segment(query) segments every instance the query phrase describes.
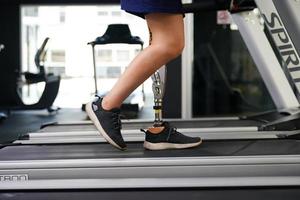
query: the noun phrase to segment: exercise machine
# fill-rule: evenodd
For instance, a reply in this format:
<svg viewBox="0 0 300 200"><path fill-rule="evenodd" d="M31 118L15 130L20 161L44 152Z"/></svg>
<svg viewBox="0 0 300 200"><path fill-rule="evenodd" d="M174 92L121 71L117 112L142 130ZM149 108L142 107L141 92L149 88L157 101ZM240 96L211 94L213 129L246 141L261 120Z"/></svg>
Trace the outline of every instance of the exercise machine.
<svg viewBox="0 0 300 200"><path fill-rule="evenodd" d="M151 193L153 197L161 197L157 193L175 194L174 198L180 198L180 192L185 192L185 197L189 199L203 197L214 199L222 197L227 197L231 199L233 195L243 198L250 198L263 199L267 198L264 194L272 194L272 199L282 198L282 193L287 194L289 199L299 199L300 177L300 161L299 130L295 129L293 135L287 136L284 130L277 130L283 137L271 138L265 138L245 139L242 132L238 135L242 138L229 139L223 138L206 139L200 148L183 150L149 151L143 149L141 140L128 142L128 150L124 152L118 151L109 144L101 142L90 144L77 143L69 144L62 144L24 145L16 143L5 146L0 150L0 189L5 191L11 197L23 197L40 194L60 198L60 194L69 198L67 194L74 199L83 197L79 195L94 195L99 197L104 194L113 196L119 194L124 198ZM262 8L267 8L277 13L278 7L274 7L273 1L256 0L257 6L266 17L271 16ZM195 3L189 7L193 12L199 11L203 8ZM296 1L284 1L292 7L300 6ZM252 20L240 20L252 24ZM199 123L195 120L189 123ZM275 131L267 130L270 134ZM228 130L228 134L233 132Z"/></svg>
<svg viewBox="0 0 300 200"><path fill-rule="evenodd" d="M3 120L7 118L7 116L4 112L0 112L0 122ZM0 55L1 53L4 49L5 48L4 44L0 44Z"/></svg>
<svg viewBox="0 0 300 200"><path fill-rule="evenodd" d="M185 128L184 123L187 123L189 127L200 128L207 128L214 127L214 132L216 126L219 127L218 131L222 132L226 129L232 127L232 131L239 129L242 132L248 132L249 128L254 132L259 131L261 133L265 131L291 131L299 129L299 92L298 74L297 67L293 66L291 61L297 63L297 60L291 60L299 57L296 48L291 50L287 49L287 52L294 52L289 55L287 53L281 58L276 55L271 44L266 35L267 26L264 33L259 17L256 13L252 11L254 7L253 1L237 1L231 5L229 1L223 1L223 4L218 5L218 9L227 9L231 6L230 10L234 21L238 26L241 33L255 62L273 100L277 108L277 110L264 113L252 116L244 116L233 118L217 118L193 120L190 122L171 120L171 123L180 128ZM44 130L51 129L70 129L74 131L81 132L85 130L93 130L92 122L86 122L72 123L55 123L55 127L49 127ZM215 9L213 1L209 2L204 1L191 5L185 5L186 12L192 12L195 4L201 11ZM157 91L164 87L162 83L154 79L163 73L159 72L152 76L155 85L154 94L157 95ZM124 127L128 126L135 127L135 123L139 125L144 124L137 121L124 121ZM296 12L290 12L294 14L294 18L284 19L285 14L280 14L285 21L297 20ZM290 46L294 48L292 43L285 46L278 44L282 51ZM162 104L159 94L155 98L155 104ZM195 132L206 132L208 129L196 129ZM293 39L288 38L287 42L297 41L294 35ZM291 26L288 31L293 33L298 31L289 30L298 26ZM273 34L275 41L281 38ZM155 111L156 115L161 113L159 109ZM151 122L147 122L147 126L151 126ZM286 4L284 9L290 9ZM266 4L259 7L268 7ZM285 63L282 68L280 63ZM275 1L277 5L279 3Z"/></svg>
<svg viewBox="0 0 300 200"><path fill-rule="evenodd" d="M34 110L47 109L49 113L56 112L59 108L53 107L53 103L57 96L59 90L60 80L60 76L49 73L47 75L44 65L43 65L46 53L45 48L49 39L50 38L45 38L41 46L36 53L34 61L38 71L37 73L25 72L18 72L19 81L18 79L15 84L12 93L2 94L0 105L0 109L9 111L12 110ZM20 93L20 87L27 83L29 85L39 83L44 81L45 87L42 94L40 98L37 103L31 104L25 104L22 100ZM25 81L22 80L23 76L25 79Z"/></svg>
<svg viewBox="0 0 300 200"><path fill-rule="evenodd" d="M105 95L105 91L101 93L99 93L97 82L97 67L95 55L95 48L97 45L118 44L139 45L142 52L144 43L139 36L132 36L131 32L129 28L128 24L110 24L105 32L102 36L98 37L93 41L88 43L92 48L94 76L95 94L99 96ZM137 118L139 112L142 108L144 103L145 97L144 91L144 87L142 84L141 88L141 92L133 92L124 102L121 106L121 114L126 118ZM131 101L135 98L140 99L138 104ZM82 107L85 108L85 106Z"/></svg>

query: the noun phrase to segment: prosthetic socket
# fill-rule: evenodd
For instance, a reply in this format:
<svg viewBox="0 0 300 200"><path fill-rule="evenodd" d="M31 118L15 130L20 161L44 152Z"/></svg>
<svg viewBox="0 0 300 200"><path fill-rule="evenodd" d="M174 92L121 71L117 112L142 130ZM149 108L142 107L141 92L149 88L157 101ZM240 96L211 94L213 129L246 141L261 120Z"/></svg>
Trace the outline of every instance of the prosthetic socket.
<svg viewBox="0 0 300 200"><path fill-rule="evenodd" d="M153 108L155 113L154 127L157 127L162 126L163 123L162 116L163 98L164 94L164 86L166 71L166 67L164 66L157 70L151 77L153 82L152 87L152 88L154 95L154 104Z"/></svg>

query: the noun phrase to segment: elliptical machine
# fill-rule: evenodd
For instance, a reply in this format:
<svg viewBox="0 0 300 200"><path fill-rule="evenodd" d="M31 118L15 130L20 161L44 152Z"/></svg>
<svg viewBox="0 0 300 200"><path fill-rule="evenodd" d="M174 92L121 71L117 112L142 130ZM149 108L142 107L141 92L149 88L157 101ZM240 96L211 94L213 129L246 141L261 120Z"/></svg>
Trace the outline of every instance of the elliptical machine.
<svg viewBox="0 0 300 200"><path fill-rule="evenodd" d="M7 116L4 112L0 112L0 122L5 119L7 118ZM4 44L0 44L0 54L4 49L5 48Z"/></svg>
<svg viewBox="0 0 300 200"><path fill-rule="evenodd" d="M24 84L24 81L21 83L18 80L14 81L13 86L9 85L10 89L4 91L9 91L9 92L2 94L0 105L0 110L5 110L9 112L11 110L36 110L47 109L50 114L59 110L59 108L53 107L53 103L57 96L59 90L60 80L61 79L59 75L55 75L51 73L47 73L43 64L45 59L45 55L46 53L45 48L48 42L49 38L45 38L42 45L38 50L35 56L35 64L38 70L38 73L24 72L17 72L19 80L23 76L25 77L25 84L37 84L35 83L45 82L45 86L42 94L40 98L37 103L31 104L25 104L22 99L20 95L19 90L20 84L23 84Z"/></svg>

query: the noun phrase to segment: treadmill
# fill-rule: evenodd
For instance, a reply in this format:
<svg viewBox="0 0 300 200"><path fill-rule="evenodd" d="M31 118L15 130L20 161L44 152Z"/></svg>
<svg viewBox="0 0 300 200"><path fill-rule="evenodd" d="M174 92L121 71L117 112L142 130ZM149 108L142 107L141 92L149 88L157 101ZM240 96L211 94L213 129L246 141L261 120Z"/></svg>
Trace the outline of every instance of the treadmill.
<svg viewBox="0 0 300 200"><path fill-rule="evenodd" d="M168 198L181 199L185 198L192 199L230 199L234 198L253 199L300 199L300 153L299 134L295 134L288 137L257 139L208 139L198 148L182 150L149 151L144 149L141 141L134 141L128 142L128 151L120 151L105 142L100 142L92 144L79 143L67 144L22 144L14 143L2 146L0 150L0 199L81 199L85 198L94 199L104 198L109 199L130 199L134 198L153 199L163 199ZM267 1L257 0L257 4L262 3L274 6L273 1ZM289 2L297 4L296 0Z"/></svg>
<svg viewBox="0 0 300 200"><path fill-rule="evenodd" d="M204 118L188 120L180 119L167 119L173 126L177 127L179 131L192 136L199 135L205 139L243 139L276 138L289 137L298 133L300 126L300 106L299 102L300 96L299 72L297 71L299 67L293 66L292 62L286 62L288 54L283 55L285 51L292 52L299 60L299 44L296 39L299 39L300 32L297 26L291 26L290 24L297 24L297 21L300 17L295 8L299 8L299 4L294 5L289 0L285 3L275 0L271 6L257 1L257 5L252 1L246 0L238 1L221 0L223 1L204 1L192 4L185 4L184 8L187 13L191 13L210 10L217 10L226 9L230 11L232 18L239 28L239 30L251 54L266 85L277 108L277 110L250 116L234 117ZM93 143L102 141L99 137L97 131L94 126L90 121L82 121L80 122L70 122L62 123L56 122L43 125L39 133L30 133L19 138L15 143L29 144L48 143L65 143L86 142ZM283 44L274 33L274 28L266 26L272 37L267 37L265 32L262 28L261 19L252 9L258 7L263 16L271 16L271 13L275 13L281 19L283 27L286 33L299 33L294 35L288 36L288 44ZM123 129L122 132L126 141L140 141L143 137L139 130L141 128L146 128L153 125L153 121L137 120L122 120ZM162 106L158 103L164 92L164 81L166 74L164 68L152 76L155 100L155 107ZM273 39L278 52L283 52L281 60L278 59L268 38ZM157 89L162 90L160 94L156 94ZM267 17L265 21L271 21ZM284 63L283 69L280 63ZM156 121L161 120L156 117ZM291 49L287 49L290 45Z"/></svg>

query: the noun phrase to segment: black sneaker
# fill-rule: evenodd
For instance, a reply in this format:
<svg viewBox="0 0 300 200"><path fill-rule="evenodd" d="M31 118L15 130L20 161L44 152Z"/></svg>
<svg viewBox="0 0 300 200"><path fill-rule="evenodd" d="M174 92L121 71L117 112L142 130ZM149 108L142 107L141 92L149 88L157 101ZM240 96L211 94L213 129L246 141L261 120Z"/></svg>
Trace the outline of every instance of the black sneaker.
<svg viewBox="0 0 300 200"><path fill-rule="evenodd" d="M120 109L118 109L118 108L110 110L104 110L101 105L103 98L96 96L96 99L92 102L86 104L86 111L89 117L103 137L111 144L119 149L124 150L126 147L126 145L121 134L121 130Z"/></svg>
<svg viewBox="0 0 300 200"><path fill-rule="evenodd" d="M145 131L146 130L141 129L146 135L144 144L144 148L151 150L155 150L174 149L182 149L195 147L201 144L202 142L201 138L199 137L190 137L186 136L179 132L178 132L176 128L172 127L166 122L161 126L165 126L161 133L155 134L151 133L149 130Z"/></svg>

